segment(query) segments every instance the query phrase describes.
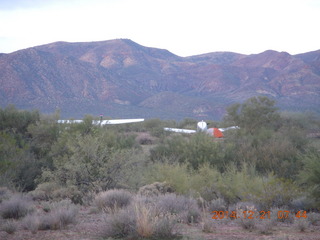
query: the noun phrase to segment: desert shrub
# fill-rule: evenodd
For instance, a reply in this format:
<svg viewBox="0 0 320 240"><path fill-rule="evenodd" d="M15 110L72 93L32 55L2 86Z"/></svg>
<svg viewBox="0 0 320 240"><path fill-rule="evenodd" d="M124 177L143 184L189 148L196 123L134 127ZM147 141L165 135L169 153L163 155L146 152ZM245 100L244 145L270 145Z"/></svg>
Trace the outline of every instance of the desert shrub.
<svg viewBox="0 0 320 240"><path fill-rule="evenodd" d="M290 224L294 222L295 218L295 216L292 212L287 209L289 208L282 208L274 207L270 209L271 214L270 217L273 221L274 222L290 223Z"/></svg>
<svg viewBox="0 0 320 240"><path fill-rule="evenodd" d="M174 236L173 231L176 225L177 220L177 216L172 214L168 212L159 212L157 205L149 204L140 204L138 203L134 205L135 209L136 219L136 230L139 236L143 238L169 239Z"/></svg>
<svg viewBox="0 0 320 240"><path fill-rule="evenodd" d="M78 208L69 200L63 200L59 202L53 202L48 206L49 210L45 213L41 215L39 214L28 215L24 220L23 224L24 228L29 230L34 233L40 230L55 230L64 229L68 225L76 222L76 217L78 212Z"/></svg>
<svg viewBox="0 0 320 240"><path fill-rule="evenodd" d="M214 222L211 218L205 217L203 216L200 223L202 232L207 233L212 233L216 230L216 226Z"/></svg>
<svg viewBox="0 0 320 240"><path fill-rule="evenodd" d="M254 201L251 197L258 195L262 192L263 188L263 184L264 178L258 175L256 171L255 172L255 167L251 165L243 164L240 170L234 165L229 165L224 173L219 177L217 182L214 185L219 197L223 197L225 201L229 204L233 204L238 202L239 200L244 201Z"/></svg>
<svg viewBox="0 0 320 240"><path fill-rule="evenodd" d="M315 199L316 202L315 207L319 207L320 205L320 160L319 162L320 156L320 152L316 149L312 149L314 150L311 150L301 157L304 165L299 177L301 183L307 186L311 196Z"/></svg>
<svg viewBox="0 0 320 240"><path fill-rule="evenodd" d="M216 198L218 199L214 199L206 203L208 211L212 212L213 211L223 211L227 210L227 205L223 198Z"/></svg>
<svg viewBox="0 0 320 240"><path fill-rule="evenodd" d="M257 219L253 218L255 219L241 218L237 218L239 219L235 219L235 222L244 229L250 231L254 230L255 228L256 230L257 224Z"/></svg>
<svg viewBox="0 0 320 240"><path fill-rule="evenodd" d="M36 189L28 193L34 199L32 200L47 201L51 200L56 201L60 201L64 199L69 199L75 204L82 204L83 202L83 194L78 190L76 186L70 185L63 187L65 186L59 186L58 184L51 181L50 181L39 184Z"/></svg>
<svg viewBox="0 0 320 240"><path fill-rule="evenodd" d="M165 134L163 128L169 125L159 119L149 119L143 122L145 123L143 123L145 130L146 130L150 132L152 136L157 137L161 137Z"/></svg>
<svg viewBox="0 0 320 240"><path fill-rule="evenodd" d="M215 168L206 163L206 164L201 165L197 171L192 171L189 175L189 179L191 192L193 196L202 198L206 201L210 201L219 197L218 183L221 182L221 173Z"/></svg>
<svg viewBox="0 0 320 240"><path fill-rule="evenodd" d="M138 194L140 195L152 197L150 196L157 196L161 194L164 194L173 192L173 189L168 183L164 182L154 182L154 183L143 186L140 188L139 189Z"/></svg>
<svg viewBox="0 0 320 240"><path fill-rule="evenodd" d="M166 194L164 195L160 195L156 200L156 208L161 212L166 212L172 214L176 214L180 216L181 221L189 223L194 222L199 222L201 217L201 212L195 199L189 198L181 195L171 194Z"/></svg>
<svg viewBox="0 0 320 240"><path fill-rule="evenodd" d="M272 233L273 227L276 225L273 219L261 219L260 222L261 223L257 225L257 228L260 233L263 234L267 235Z"/></svg>
<svg viewBox="0 0 320 240"><path fill-rule="evenodd" d="M123 208L125 209L121 209L118 211L113 213L106 216L105 223L100 233L101 237L107 238L111 237L112 238L124 238L129 237L133 238L137 236L136 227L136 218L135 214L134 209L130 208Z"/></svg>
<svg viewBox="0 0 320 240"><path fill-rule="evenodd" d="M242 167L239 171L234 165L229 166L226 172L222 174L221 181L216 184L221 196L225 199L227 203L235 203L239 201L249 201L259 205L259 208L264 210L276 205L278 207L286 205L293 199L302 194L297 187L291 180L281 179L272 174L270 174L263 176L257 173L254 166L249 166L244 163Z"/></svg>
<svg viewBox="0 0 320 240"><path fill-rule="evenodd" d="M22 224L23 228L32 232L32 233L36 233L39 229L40 224L40 220L39 216L38 216L34 214L30 215L28 215L23 219L23 223Z"/></svg>
<svg viewBox="0 0 320 240"><path fill-rule="evenodd" d="M247 202L240 202L235 205L229 207L229 212L231 212L235 211L236 213L237 218L233 219L236 223L244 229L247 230L251 231L257 227L258 219L254 218L250 218L245 216L244 212L245 210L248 214L250 210L251 211L255 213L258 213L257 208L253 203Z"/></svg>
<svg viewBox="0 0 320 240"><path fill-rule="evenodd" d="M51 211L50 215L54 217L53 218L58 220L59 225L58 229L63 229L68 225L76 222L77 209L73 207L74 208L63 209L65 208L59 208L53 211Z"/></svg>
<svg viewBox="0 0 320 240"><path fill-rule="evenodd" d="M224 145L220 142L212 141L212 137L206 134L196 134L187 138L183 136L179 135L174 135L166 139L155 147L150 150L150 157L151 161L156 162L163 162L169 160L173 163L187 164L194 169L198 169L202 164L208 163L221 171L224 169L227 160L230 160L226 156L227 151L225 151L226 145Z"/></svg>
<svg viewBox="0 0 320 240"><path fill-rule="evenodd" d="M0 187L0 205L1 203L1 202L10 198L11 195L12 197L12 193L8 188L4 187Z"/></svg>
<svg viewBox="0 0 320 240"><path fill-rule="evenodd" d="M175 192L183 194L187 193L189 190L189 180L188 182L189 176L188 170L186 164L179 164L159 163L153 163L155 164L151 164L145 172L145 178L147 183L162 182L166 182Z"/></svg>
<svg viewBox="0 0 320 240"><path fill-rule="evenodd" d="M44 201L43 200L47 201L53 198L53 192L59 188L58 184L54 182L45 182L38 185L37 188L29 193L35 201L36 200Z"/></svg>
<svg viewBox="0 0 320 240"><path fill-rule="evenodd" d="M288 204L289 208L297 212L298 211L302 209L304 210L308 210L315 206L314 200L313 200L311 196L308 196L304 195L297 198L292 199L292 201Z"/></svg>
<svg viewBox="0 0 320 240"><path fill-rule="evenodd" d="M135 149L131 144L131 140L127 142L125 136L119 143L116 135L113 140L113 134L102 130L92 134L88 134L84 136L77 134L73 134L70 136L66 134L60 137L57 142L52 148L51 154L53 155L53 169L47 169L43 171L38 183L52 182L56 183L61 188L76 187L75 192L76 202L81 202L80 196L84 197L90 192L104 191L108 189L115 188L126 180L127 169L136 164L136 160L135 156L139 154L139 150ZM81 194L77 193L79 190Z"/></svg>
<svg viewBox="0 0 320 240"><path fill-rule="evenodd" d="M319 225L320 223L320 213L313 212L309 212L307 215L307 217L309 221L312 225Z"/></svg>
<svg viewBox="0 0 320 240"><path fill-rule="evenodd" d="M310 225L310 221L306 218L296 218L294 219L293 228L297 229L301 232L305 232L308 228Z"/></svg>
<svg viewBox="0 0 320 240"><path fill-rule="evenodd" d="M101 210L108 212L112 212L120 208L124 208L130 204L133 198L132 194L129 192L125 190L121 189L112 189L114 190L109 190L98 194L95 199L95 205Z"/></svg>
<svg viewBox="0 0 320 240"><path fill-rule="evenodd" d="M83 194L78 190L76 186L69 186L65 187L62 187L57 189L52 192L52 199L55 201L60 201L64 199L69 199L75 204L83 204Z"/></svg>
<svg viewBox="0 0 320 240"><path fill-rule="evenodd" d="M135 139L136 142L142 145L151 145L155 143L156 139L156 138L152 136L148 133L140 133Z"/></svg>
<svg viewBox="0 0 320 240"><path fill-rule="evenodd" d="M17 226L16 222L15 222L11 220L10 220L8 221L7 221L1 225L1 230L7 232L9 234L14 234L16 232L17 228Z"/></svg>
<svg viewBox="0 0 320 240"><path fill-rule="evenodd" d="M243 129L250 133L253 133L260 130L262 128L267 126L273 128L277 126L279 121L280 116L275 105L275 101L263 96L259 96L257 97L253 97L248 99L242 104L237 103L232 105L227 108L227 113L224 120L230 124L239 126Z"/></svg>
<svg viewBox="0 0 320 240"><path fill-rule="evenodd" d="M15 194L17 195L14 195L9 199L2 202L0 206L0 215L5 219L13 218L14 219L18 219L23 217L33 210L33 205L30 199L25 196L19 194Z"/></svg>
<svg viewBox="0 0 320 240"><path fill-rule="evenodd" d="M60 229L60 226L58 217L51 214L47 214L49 215L45 215L39 216L39 219L38 230L56 230Z"/></svg>
<svg viewBox="0 0 320 240"><path fill-rule="evenodd" d="M146 239L144 238L159 239L170 239L175 237L174 229L176 228L177 224L177 216L168 212L164 212L160 209L155 201L152 201L157 199L154 196L150 199L146 198L148 197L139 196L134 203L130 204L128 207L120 209L116 212L112 212L106 215L106 221L104 227L101 232L101 236L105 238L111 237L113 238Z"/></svg>
<svg viewBox="0 0 320 240"><path fill-rule="evenodd" d="M259 204L261 209L269 209L272 207L280 207L287 206L293 199L302 194L299 189L297 185L290 180L276 178L275 176L269 175L263 182L262 191L258 191L252 196L251 200Z"/></svg>
<svg viewBox="0 0 320 240"><path fill-rule="evenodd" d="M177 234L174 231L177 225L177 216L173 215L169 213L165 213L155 217L155 224L153 230L153 237L157 239L168 239L175 238Z"/></svg>

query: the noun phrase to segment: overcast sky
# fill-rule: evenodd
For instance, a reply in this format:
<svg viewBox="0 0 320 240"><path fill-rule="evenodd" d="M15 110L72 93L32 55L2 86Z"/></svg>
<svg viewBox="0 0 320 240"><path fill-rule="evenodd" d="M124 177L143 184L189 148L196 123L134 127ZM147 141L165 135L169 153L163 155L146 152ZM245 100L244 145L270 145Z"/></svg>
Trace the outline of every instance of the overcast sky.
<svg viewBox="0 0 320 240"><path fill-rule="evenodd" d="M218 51L228 51L247 54L257 53L271 49L296 54L320 49L320 0L0 0L0 52L7 53L26 48L58 41L76 42L109 40L119 38L128 38L144 46L166 49L180 56L187 56Z"/></svg>

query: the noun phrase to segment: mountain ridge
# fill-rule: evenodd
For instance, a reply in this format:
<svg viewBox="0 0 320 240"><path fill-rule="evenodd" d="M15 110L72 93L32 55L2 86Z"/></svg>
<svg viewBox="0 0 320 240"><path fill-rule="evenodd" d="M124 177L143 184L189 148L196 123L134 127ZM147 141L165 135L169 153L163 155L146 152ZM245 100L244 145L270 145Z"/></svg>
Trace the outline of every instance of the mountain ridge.
<svg viewBox="0 0 320 240"><path fill-rule="evenodd" d="M44 112L52 112L57 108L61 110L62 117L81 117L85 114L99 115L100 113L116 117L153 117L179 119L187 117L200 118L220 119L224 113L227 106L235 102L241 102L251 96L264 95L276 100L282 110L315 111L319 112L320 88L320 50L297 55L269 50L256 54L247 55L229 52L215 52L185 57L178 56L165 49L152 48L143 46L129 39L116 39L107 41L75 43L61 42L56 42L21 50L7 54L0 54L0 98L2 108L11 103L22 109L36 108Z"/></svg>

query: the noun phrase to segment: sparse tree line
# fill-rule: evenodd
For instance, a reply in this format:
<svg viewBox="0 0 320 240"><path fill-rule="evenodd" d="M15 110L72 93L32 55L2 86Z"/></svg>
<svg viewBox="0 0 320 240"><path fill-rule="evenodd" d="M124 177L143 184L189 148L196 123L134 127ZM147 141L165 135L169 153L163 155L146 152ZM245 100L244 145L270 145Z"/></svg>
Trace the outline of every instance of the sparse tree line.
<svg viewBox="0 0 320 240"><path fill-rule="evenodd" d="M310 113L306 114L280 113L275 106L275 102L266 97L254 97L241 104L230 105L223 121L208 123L214 126L225 127L236 124L240 129L227 131L223 140L213 138L204 134L188 135L164 132L162 127L175 127L194 128L196 120L186 119L180 122L151 119L144 122L126 125L101 127L92 125L93 116L86 116L83 123L75 124L58 124L59 114L43 115L36 111L21 111L12 106L0 109L0 187L27 193L34 199L45 201L60 201L68 198L72 203L88 205L97 200L97 194L113 189L123 189L134 194L143 186L157 182L166 183L175 194L202 200L202 206L224 210L241 202L250 202L258 208L266 211L272 208L281 208L285 207L296 210L317 211L320 207L320 139L307 137L309 129L320 129L320 117ZM139 210L136 214L142 217L144 213ZM0 203L6 198L0 194ZM147 207L144 211L152 211Z"/></svg>

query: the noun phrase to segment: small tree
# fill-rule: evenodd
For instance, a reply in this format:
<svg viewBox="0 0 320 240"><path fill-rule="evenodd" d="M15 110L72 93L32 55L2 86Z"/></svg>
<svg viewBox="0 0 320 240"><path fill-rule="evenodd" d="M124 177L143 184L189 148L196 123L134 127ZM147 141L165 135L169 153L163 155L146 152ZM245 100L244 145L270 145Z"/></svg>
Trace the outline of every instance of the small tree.
<svg viewBox="0 0 320 240"><path fill-rule="evenodd" d="M301 183L305 185L309 188L311 194L315 199L317 203L317 207L320 207L320 160L319 162L320 156L320 152L315 149L315 150L311 151L303 156L303 161L304 165L303 169L299 175Z"/></svg>
<svg viewBox="0 0 320 240"><path fill-rule="evenodd" d="M225 118L225 121L233 125L236 125L242 128L251 133L253 133L258 130L262 128L267 128L271 127L273 128L277 127L278 121L281 118L275 106L275 101L263 96L259 96L257 97L253 97L249 99L242 104L234 104L227 108L227 114Z"/></svg>

